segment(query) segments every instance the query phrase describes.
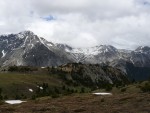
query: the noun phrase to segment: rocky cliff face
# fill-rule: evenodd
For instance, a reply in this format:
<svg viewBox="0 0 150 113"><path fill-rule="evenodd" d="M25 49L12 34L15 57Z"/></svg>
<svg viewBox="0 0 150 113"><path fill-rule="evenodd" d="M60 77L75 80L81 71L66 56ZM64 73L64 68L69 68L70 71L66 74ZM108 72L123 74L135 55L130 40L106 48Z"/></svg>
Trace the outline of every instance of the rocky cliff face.
<svg viewBox="0 0 150 113"><path fill-rule="evenodd" d="M118 49L112 46L108 45L102 45L89 48L75 48L75 49L65 45L66 46L61 46L60 50L61 49L64 50L72 55L75 61L77 62L81 62L87 64L98 64L111 66L119 69L126 73L129 79L132 80L146 80L150 78L150 47L144 46L146 47L143 47L141 46L134 50L124 50ZM60 48L60 45L59 46Z"/></svg>
<svg viewBox="0 0 150 113"><path fill-rule="evenodd" d="M71 80L76 83L83 85L89 86L90 87L94 86L103 87L108 84L124 84L129 83L129 81L125 73L118 69L108 66L103 66L96 64L90 64L74 63L69 63L64 65L57 67L59 68L55 68L55 73L61 73L61 77L62 76L64 77L62 74L65 72L65 80Z"/></svg>
<svg viewBox="0 0 150 113"><path fill-rule="evenodd" d="M94 64L101 63L110 63L116 61L116 62L120 62L120 60L123 60L132 63L134 66L139 67L150 67L150 47L144 46L146 47L139 46L136 50L130 51L132 50L124 50L118 49L112 46L108 45L102 45L89 48L74 48L70 47L67 45L59 44L59 47L57 43L57 45L58 47L63 50L67 52L72 54L72 55L76 61L77 62L90 63Z"/></svg>
<svg viewBox="0 0 150 113"><path fill-rule="evenodd" d="M52 43L47 41L43 38L39 37L30 31L26 31L22 32L18 33L20 34L16 34L4 35L0 36L0 52L1 50L0 57L0 62L1 66L18 65L23 65L40 66L59 65L60 65L64 63L70 62L74 61L73 60L69 54L64 51L61 50L56 46Z"/></svg>

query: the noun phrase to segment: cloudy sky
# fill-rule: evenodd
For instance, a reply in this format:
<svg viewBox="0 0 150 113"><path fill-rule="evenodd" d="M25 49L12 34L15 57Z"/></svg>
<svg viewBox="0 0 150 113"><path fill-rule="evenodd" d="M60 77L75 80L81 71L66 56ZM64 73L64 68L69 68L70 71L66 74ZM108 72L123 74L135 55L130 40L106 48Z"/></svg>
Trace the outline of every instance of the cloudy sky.
<svg viewBox="0 0 150 113"><path fill-rule="evenodd" d="M118 48L133 49L140 45L146 45L150 46L150 0L0 0L0 34L15 33L26 30L31 30L36 34L47 39L49 41L60 43L65 43L70 45L74 47L89 47L102 44L112 45Z"/></svg>

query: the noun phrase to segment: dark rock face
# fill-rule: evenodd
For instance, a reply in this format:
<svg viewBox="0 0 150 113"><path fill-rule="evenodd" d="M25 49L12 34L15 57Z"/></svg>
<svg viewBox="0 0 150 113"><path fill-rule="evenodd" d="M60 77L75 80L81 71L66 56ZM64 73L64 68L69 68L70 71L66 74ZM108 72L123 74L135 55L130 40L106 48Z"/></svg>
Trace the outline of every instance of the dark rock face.
<svg viewBox="0 0 150 113"><path fill-rule="evenodd" d="M81 49L82 48L74 49L72 48L71 50L63 48L63 50L68 50L65 52L69 52L74 58L76 62L81 62L86 64L90 63L91 64L96 64L107 65L118 68L119 69L126 73L129 79L132 80L148 80L150 77L150 47L144 46L146 47L139 47L135 50L134 51L128 50L123 50L117 49L112 46L108 45L109 46L103 45L99 46L96 46L91 48L87 48Z"/></svg>
<svg viewBox="0 0 150 113"><path fill-rule="evenodd" d="M118 69L108 66L102 66L98 64L90 64L74 63L68 63L68 64L60 66L59 67L59 71L60 69L61 73L65 72L67 73L65 79L66 80L68 78L73 81L77 83L91 87L94 86L103 87L107 85L108 84L115 84L119 83L124 84L129 83L129 81L125 73ZM58 71L57 71L55 72L60 72ZM71 75L70 76L70 77L67 76Z"/></svg>
<svg viewBox="0 0 150 113"><path fill-rule="evenodd" d="M1 56L0 62L1 66L18 65L23 65L40 66L44 66L55 65L53 66L64 64L62 63L72 62L73 60L69 54L64 51L61 50L56 46L52 43L47 41L44 39L40 37L39 37L30 31L25 31L18 34L12 34L5 36L0 36L0 58Z"/></svg>

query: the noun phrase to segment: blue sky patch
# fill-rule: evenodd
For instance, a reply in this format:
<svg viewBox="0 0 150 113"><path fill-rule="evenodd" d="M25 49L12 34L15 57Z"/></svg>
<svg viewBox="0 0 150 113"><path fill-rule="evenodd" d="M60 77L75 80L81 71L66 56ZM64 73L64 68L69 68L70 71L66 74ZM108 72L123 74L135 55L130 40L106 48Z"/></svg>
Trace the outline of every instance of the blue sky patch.
<svg viewBox="0 0 150 113"><path fill-rule="evenodd" d="M47 21L57 20L56 19L54 16L50 15L49 16L41 17L43 19Z"/></svg>

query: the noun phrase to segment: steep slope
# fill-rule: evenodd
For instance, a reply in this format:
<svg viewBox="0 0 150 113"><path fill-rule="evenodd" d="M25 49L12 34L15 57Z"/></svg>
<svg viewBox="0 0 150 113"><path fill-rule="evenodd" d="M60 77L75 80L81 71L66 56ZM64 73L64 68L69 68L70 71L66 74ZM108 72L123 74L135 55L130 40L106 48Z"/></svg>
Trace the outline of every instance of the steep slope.
<svg viewBox="0 0 150 113"><path fill-rule="evenodd" d="M61 43L58 47L63 50L70 53L74 58L76 62L80 62L88 64L95 64L108 65L119 69L126 73L130 80L146 80L150 78L149 71L150 73L150 47L145 46L141 46L136 49L132 51L131 50L117 49L115 47L108 45L102 45L89 48L72 48L66 45L65 46L61 46L60 47Z"/></svg>
<svg viewBox="0 0 150 113"><path fill-rule="evenodd" d="M108 66L103 66L96 64L88 64L74 63L70 63L65 65L59 66L58 70L54 72L60 72L58 71L59 69L62 75L63 72L67 72L63 75L67 75L66 73L71 76L71 78L66 76L65 80L67 79L75 81L75 83L79 84L79 83L86 86L93 87L103 87L103 85L106 86L108 84L125 84L129 82L127 78L125 73L118 69Z"/></svg>
<svg viewBox="0 0 150 113"><path fill-rule="evenodd" d="M119 54L118 50L114 47L109 45L108 46L106 45L102 45L89 48L73 48L67 45L59 44L56 45L56 46L63 50L64 50L69 53L72 54L72 55L76 61L77 62L90 63L95 64L100 63L104 63L114 61L112 60L117 59L119 58Z"/></svg>
<svg viewBox="0 0 150 113"><path fill-rule="evenodd" d="M131 52L131 56L130 60L135 66L140 67L150 67L150 47L146 46L141 46L139 47L134 51Z"/></svg>
<svg viewBox="0 0 150 113"><path fill-rule="evenodd" d="M129 50L118 49L112 46L108 45L102 45L89 48L73 48L67 45L59 44L55 45L62 50L63 50L71 54L73 54L72 55L76 61L77 62L89 63L93 64L108 63L108 64L115 61L116 62L122 60L132 63L135 67L150 67L150 47L146 46L141 46L134 50L133 51Z"/></svg>
<svg viewBox="0 0 150 113"><path fill-rule="evenodd" d="M23 31L25 32L21 32L18 34L12 34L3 36L5 35L0 36L0 52L1 50L0 58L1 56L0 62L1 66L18 65L23 65L40 66L59 65L63 64L67 62L72 62L73 60L69 54L64 51L61 50L52 43L47 41L44 39L40 37L39 37L30 31Z"/></svg>
<svg viewBox="0 0 150 113"><path fill-rule="evenodd" d="M145 80L149 80L150 78L150 73L149 75L150 71L150 67L138 67L136 66L131 62L126 61L122 59L118 60L115 60L109 64L109 65L119 69L126 73L127 77L132 81L133 80L140 81Z"/></svg>

